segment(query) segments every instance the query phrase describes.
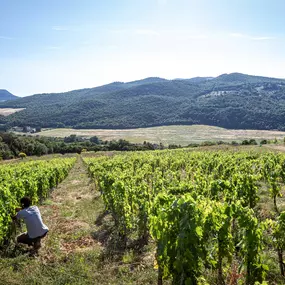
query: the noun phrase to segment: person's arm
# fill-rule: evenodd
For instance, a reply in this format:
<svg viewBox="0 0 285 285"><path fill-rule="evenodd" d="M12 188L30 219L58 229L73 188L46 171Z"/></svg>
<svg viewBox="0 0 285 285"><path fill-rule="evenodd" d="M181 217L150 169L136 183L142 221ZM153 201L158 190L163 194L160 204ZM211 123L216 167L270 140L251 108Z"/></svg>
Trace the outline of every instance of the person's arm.
<svg viewBox="0 0 285 285"><path fill-rule="evenodd" d="M16 209L15 208L16 214L11 215L12 220L15 221L17 220L17 216L18 212L22 209L21 208L17 208Z"/></svg>
<svg viewBox="0 0 285 285"><path fill-rule="evenodd" d="M12 218L15 222L17 219L22 219L23 217L22 208L16 208L15 211L16 209L16 213L13 217L12 215Z"/></svg>

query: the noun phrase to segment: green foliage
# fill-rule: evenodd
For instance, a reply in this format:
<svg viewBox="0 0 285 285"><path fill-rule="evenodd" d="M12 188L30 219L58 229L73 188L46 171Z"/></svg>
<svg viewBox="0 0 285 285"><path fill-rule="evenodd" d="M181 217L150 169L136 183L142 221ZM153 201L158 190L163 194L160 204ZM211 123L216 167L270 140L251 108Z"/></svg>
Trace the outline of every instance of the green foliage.
<svg viewBox="0 0 285 285"><path fill-rule="evenodd" d="M285 212L281 212L278 218L276 223L274 225L274 231L273 233L275 245L276 248L281 250L285 250Z"/></svg>
<svg viewBox="0 0 285 285"><path fill-rule="evenodd" d="M12 133L0 132L0 156L4 159L10 159L16 157L18 157L20 152L25 152L28 156L35 155L39 156L47 154L58 153L64 154L67 153L81 153L85 149L88 151L110 151L114 150L121 151L150 150L165 148L162 144L153 144L145 141L143 144L133 144L125 140L121 139L117 141L115 140L103 142L96 137L92 137L91 140L73 135L72 135L63 139L57 138L51 138L27 136L16 135Z"/></svg>
<svg viewBox="0 0 285 285"><path fill-rule="evenodd" d="M257 143L255 139L249 139L251 140L246 140L242 141L242 145L257 145Z"/></svg>
<svg viewBox="0 0 285 285"><path fill-rule="evenodd" d="M281 212L276 222L272 222L273 227L273 231L274 243L273 243L278 255L280 271L282 276L284 277L285 275L285 265L283 259L283 252L285 248L285 211Z"/></svg>
<svg viewBox="0 0 285 285"><path fill-rule="evenodd" d="M252 285L264 282L269 268L264 259L264 250L272 248L268 239L273 238L282 246L282 233L284 232L281 215L274 230L265 242L265 237L269 232L270 222L262 219L257 206L260 196L259 191L261 183L268 186L270 195L278 195L280 189L279 184L285 181L285 154L269 152L263 153L254 152L214 151L189 151L182 149L118 155L111 157L85 158L89 172L101 192L106 208L112 216L119 234L126 240L136 237L140 240L151 234L157 245L157 262L159 271L165 278L170 277L174 284L201 284L202 279L205 285L208 281L205 274L208 270L217 272L217 284L225 284L232 260L239 262L240 272L239 283Z"/></svg>
<svg viewBox="0 0 285 285"><path fill-rule="evenodd" d="M18 156L23 159L24 157L25 159L27 155L25 153L21 152L20 152Z"/></svg>
<svg viewBox="0 0 285 285"><path fill-rule="evenodd" d="M49 190L57 186L67 175L69 170L75 162L75 158L69 158L67 159L55 159L48 161L39 161L25 162L14 165L4 165L0 166L0 178L1 176L0 186L0 245L3 243L4 239L7 239L10 232L11 220L11 216L15 214L15 210L18 206L19 200L24 196L28 196L32 199L33 203L36 203L44 198L48 197Z"/></svg>
<svg viewBox="0 0 285 285"><path fill-rule="evenodd" d="M90 138L90 142L91 142L95 144L100 144L100 141L98 137L97 136L93 136Z"/></svg>

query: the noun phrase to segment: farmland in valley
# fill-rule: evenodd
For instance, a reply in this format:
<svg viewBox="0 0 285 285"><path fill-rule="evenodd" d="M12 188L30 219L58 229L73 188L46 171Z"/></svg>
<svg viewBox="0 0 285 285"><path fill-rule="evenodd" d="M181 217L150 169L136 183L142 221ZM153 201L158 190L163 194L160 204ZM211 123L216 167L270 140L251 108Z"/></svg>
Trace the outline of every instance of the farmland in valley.
<svg viewBox="0 0 285 285"><path fill-rule="evenodd" d="M166 145L173 144L187 145L191 143L200 143L204 141L223 141L227 142L236 141L241 141L247 139L254 139L258 140L267 139L283 139L285 136L285 132L277 131L253 130L231 130L218 127L202 125L182 126L168 126L147 128L129 129L114 129L110 130L104 129L68 129L64 128L60 129L50 129L44 130L40 133L34 135L38 135L52 137L66 137L74 134L78 136L88 137L97 136L102 140L113 140L124 139L134 143L142 143L146 141L153 143L162 143Z"/></svg>

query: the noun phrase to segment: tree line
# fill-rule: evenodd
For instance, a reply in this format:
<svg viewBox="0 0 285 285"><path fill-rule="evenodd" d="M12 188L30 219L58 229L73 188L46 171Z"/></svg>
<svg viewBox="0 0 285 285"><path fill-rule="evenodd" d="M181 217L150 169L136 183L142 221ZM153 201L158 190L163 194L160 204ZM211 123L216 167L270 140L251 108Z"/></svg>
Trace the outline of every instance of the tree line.
<svg viewBox="0 0 285 285"><path fill-rule="evenodd" d="M6 132L0 132L0 159L10 159L18 157L20 153L24 153L29 156L35 155L39 156L48 154L59 153L63 154L68 153L80 153L83 151L126 151L147 150L162 149L165 147L161 144L154 144L147 142L140 144L134 144L122 139L109 141L102 141L96 136L87 139L73 135L63 138L37 137L24 135L24 136Z"/></svg>

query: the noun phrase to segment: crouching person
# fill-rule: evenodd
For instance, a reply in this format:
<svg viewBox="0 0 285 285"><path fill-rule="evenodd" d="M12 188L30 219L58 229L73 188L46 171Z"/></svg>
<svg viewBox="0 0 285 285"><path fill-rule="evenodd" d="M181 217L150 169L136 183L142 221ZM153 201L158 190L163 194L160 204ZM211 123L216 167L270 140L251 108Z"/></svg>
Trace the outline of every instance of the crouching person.
<svg viewBox="0 0 285 285"><path fill-rule="evenodd" d="M28 232L20 234L17 238L17 242L20 243L26 244L33 247L35 253L37 253L41 246L41 239L45 237L48 232L48 227L43 223L40 212L37 206L31 206L31 201L29 197L23 197L20 201L22 207L16 209L17 213L14 219L23 219L26 225L27 231Z"/></svg>

